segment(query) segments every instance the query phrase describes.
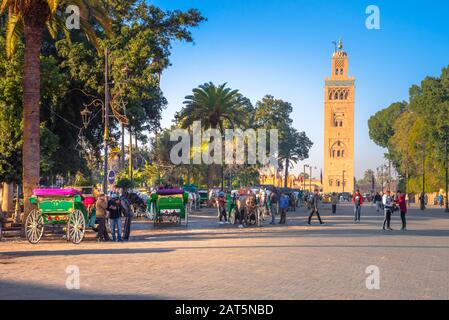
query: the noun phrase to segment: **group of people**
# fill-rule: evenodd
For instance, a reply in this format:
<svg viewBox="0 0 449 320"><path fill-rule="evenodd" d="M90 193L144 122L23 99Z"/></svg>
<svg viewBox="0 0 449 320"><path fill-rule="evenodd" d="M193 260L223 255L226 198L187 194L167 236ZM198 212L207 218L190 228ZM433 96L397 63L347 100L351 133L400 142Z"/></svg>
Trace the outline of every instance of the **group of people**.
<svg viewBox="0 0 449 320"><path fill-rule="evenodd" d="M280 216L278 224L283 225L287 224L287 213L291 210L296 210L298 199L290 194L284 193L283 192L279 193L266 189L261 189L257 195L250 189L241 190L237 193L226 193L222 191L218 193L216 200L216 206L217 204L219 222L222 224L228 223L228 214L231 214L226 209L228 202L235 202L240 197L253 197L255 205L259 205L263 210L261 211L268 213L271 217L270 225L276 225L276 215ZM311 195L310 199L304 199L306 202L310 200L309 206L313 210L310 214L308 223L311 224L311 222L313 215L317 215L320 224L325 224L321 219L318 209L321 197L318 191L317 191ZM239 217L241 223L240 223L239 227L243 227L242 221L242 217Z"/></svg>
<svg viewBox="0 0 449 320"><path fill-rule="evenodd" d="M378 192L374 198L378 211L382 210L384 213L384 219L382 229L391 231L391 220L393 213L398 211L400 214L402 225L401 231L407 231L407 220L406 218L408 209L407 204L406 195L399 190L394 196L389 190L385 194L381 195ZM306 195L304 200L310 210L311 210L308 219L308 225L311 225L313 217L315 214L321 226L325 224L322 219L319 212L319 204L322 199L322 196L317 188L313 193ZM352 202L354 206L354 223L361 223L362 209L365 199L358 189L352 196ZM285 201L279 200L279 207L281 214L281 221L285 224L285 218L288 208L287 199L284 197ZM331 195L332 213L336 214L339 197L335 192ZM272 203L276 203L276 195L274 192L273 195L274 199ZM274 215L272 215L272 224L274 224Z"/></svg>
<svg viewBox="0 0 449 320"><path fill-rule="evenodd" d="M97 241L101 242L106 241L110 241L111 239L108 232L107 224L107 220L109 220L112 238L113 242L119 242L128 241L130 237L133 212L130 207L129 201L124 197L120 197L116 194L107 195L101 194L98 198L95 205L96 215L96 219L98 226ZM122 230L122 217L125 217L125 221Z"/></svg>
<svg viewBox="0 0 449 320"><path fill-rule="evenodd" d="M399 211L402 223L401 231L407 231L407 224L406 217L408 209L407 206L407 199L405 194L398 190L395 196L388 190L382 195L377 192L373 199L377 212L384 211L384 221L382 226L382 230L393 230L391 227L391 218L394 213L395 212ZM353 195L354 210L355 218L355 222L360 222L362 207L364 199L359 190Z"/></svg>

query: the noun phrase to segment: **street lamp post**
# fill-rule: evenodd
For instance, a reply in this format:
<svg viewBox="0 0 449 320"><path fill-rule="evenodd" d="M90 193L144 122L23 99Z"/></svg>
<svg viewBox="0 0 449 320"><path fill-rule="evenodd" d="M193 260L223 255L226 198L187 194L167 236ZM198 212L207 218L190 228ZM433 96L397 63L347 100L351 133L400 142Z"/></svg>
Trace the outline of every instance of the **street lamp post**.
<svg viewBox="0 0 449 320"><path fill-rule="evenodd" d="M383 194L384 190L384 165L381 165L381 184L382 182L381 189L382 189L381 191Z"/></svg>
<svg viewBox="0 0 449 320"><path fill-rule="evenodd" d="M445 194L446 192L445 211L447 213L449 213L449 165L448 161L449 141L449 126L445 125L445 174Z"/></svg>
<svg viewBox="0 0 449 320"><path fill-rule="evenodd" d="M309 182L310 192L312 192L312 166L309 166L310 171Z"/></svg>
<svg viewBox="0 0 449 320"><path fill-rule="evenodd" d="M420 208L422 211L426 209L425 198L425 171L426 159L426 155L425 153L426 147L425 143L415 143L415 147L416 149L421 148L422 156L422 192L420 198Z"/></svg>
<svg viewBox="0 0 449 320"><path fill-rule="evenodd" d="M110 74L109 61L109 52L108 48L105 48L105 64L104 81L105 91L104 100L101 99L87 93L80 89L76 89L88 96L96 98L84 107L86 108L81 111L81 115L84 127L86 130L91 120L91 116L92 112L87 108L91 106L101 107L103 112L104 124L104 148L103 185L103 191L106 195L108 191L108 171L109 167L108 162L108 152L109 130L109 116L115 117L123 125L128 125L129 121L125 114L124 116L118 112L117 108L126 109L126 103L121 100L117 102L116 100L122 98L123 94L122 90L123 86L118 85L120 89L118 93L113 95L111 100L109 89L110 81L109 72ZM127 79L129 70L126 66L123 70L126 74ZM110 115L110 110L112 104L112 115Z"/></svg>
<svg viewBox="0 0 449 320"><path fill-rule="evenodd" d="M305 192L306 188L306 168L311 166L305 164L304 166L304 170L303 183L303 189Z"/></svg>
<svg viewBox="0 0 449 320"><path fill-rule="evenodd" d="M343 179L342 184L342 191L343 189L342 193L346 192L345 191L345 175L346 171L344 170L343 169L342 175Z"/></svg>
<svg viewBox="0 0 449 320"><path fill-rule="evenodd" d="M384 167L385 171L386 179L385 183L388 190L391 191L391 176L390 165L390 161L389 164L385 164Z"/></svg>
<svg viewBox="0 0 449 320"><path fill-rule="evenodd" d="M108 190L108 151L109 129L109 108L110 104L109 89L109 52L108 48L105 48L105 91L104 114L104 162L103 175L104 173L103 182L103 193L107 194Z"/></svg>

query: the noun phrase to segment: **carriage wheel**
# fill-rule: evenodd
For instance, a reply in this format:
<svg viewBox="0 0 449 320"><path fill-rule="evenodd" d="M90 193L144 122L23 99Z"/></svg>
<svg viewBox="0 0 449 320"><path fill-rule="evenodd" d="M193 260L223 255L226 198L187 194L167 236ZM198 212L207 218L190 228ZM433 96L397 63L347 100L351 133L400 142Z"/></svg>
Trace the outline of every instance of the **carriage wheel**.
<svg viewBox="0 0 449 320"><path fill-rule="evenodd" d="M78 210L75 210L69 217L68 223L67 224L68 234L68 238L73 244L77 244L81 243L84 237L85 229L85 220L84 216L82 212Z"/></svg>
<svg viewBox="0 0 449 320"><path fill-rule="evenodd" d="M262 227L263 223L263 216L264 212L263 209L258 208L257 210L256 208L256 222L258 223L256 223L258 227Z"/></svg>
<svg viewBox="0 0 449 320"><path fill-rule="evenodd" d="M43 235L44 229L44 221L43 217L38 211L34 210L29 213L29 214L26 220L25 225L25 231L27 239L31 244L37 244L41 239Z"/></svg>
<svg viewBox="0 0 449 320"><path fill-rule="evenodd" d="M253 211L248 212L246 216L246 222L247 226L253 226L257 224L257 212L254 211L256 210L251 210Z"/></svg>
<svg viewBox="0 0 449 320"><path fill-rule="evenodd" d="M229 220L229 222L233 225L235 225L237 220L236 218L237 212L235 208L233 208L230 213Z"/></svg>

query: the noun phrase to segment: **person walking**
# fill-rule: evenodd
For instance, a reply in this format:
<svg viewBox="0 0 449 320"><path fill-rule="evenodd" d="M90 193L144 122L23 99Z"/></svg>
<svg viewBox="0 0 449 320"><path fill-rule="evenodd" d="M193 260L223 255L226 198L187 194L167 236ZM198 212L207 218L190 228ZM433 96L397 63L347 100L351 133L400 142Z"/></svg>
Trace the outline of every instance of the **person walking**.
<svg viewBox="0 0 449 320"><path fill-rule="evenodd" d="M402 226L401 231L407 231L407 226L406 217L408 209L407 208L407 203L405 194L401 194L403 193L400 191L397 192L397 197L396 202L399 207L401 216Z"/></svg>
<svg viewBox="0 0 449 320"><path fill-rule="evenodd" d="M275 218L277 210L277 203L278 201L276 192L272 191L270 194L269 198L269 206L271 218L271 225L275 225Z"/></svg>
<svg viewBox="0 0 449 320"><path fill-rule="evenodd" d="M121 205L123 209L123 213L125 214L125 218L123 234L123 240L125 241L129 241L131 231L132 219L134 215L134 213L131 208L130 203L126 196L121 199Z"/></svg>
<svg viewBox="0 0 449 320"><path fill-rule="evenodd" d="M279 201L279 207L281 216L279 224L286 224L286 215L289 207L290 199L286 194L282 194Z"/></svg>
<svg viewBox="0 0 449 320"><path fill-rule="evenodd" d="M336 214L337 206L339 203L339 198L337 194L337 193L333 192L331 197L332 211L333 214Z"/></svg>
<svg viewBox="0 0 449 320"><path fill-rule="evenodd" d="M113 196L113 197L109 203L108 209L109 213L109 217L111 224L111 228L112 238L114 242L119 241L117 242L122 242L122 233L121 214L123 210L122 206L121 205L120 200L117 196Z"/></svg>
<svg viewBox="0 0 449 320"><path fill-rule="evenodd" d="M226 194L222 191L221 191L218 196L217 201L218 210L219 218L219 222L222 224L227 223L226 203L225 195ZM222 221L223 219L224 217L224 221Z"/></svg>
<svg viewBox="0 0 449 320"><path fill-rule="evenodd" d="M99 242L106 241L110 241L109 235L107 231L106 224L108 204L108 200L106 195L101 193L97 200L95 205L96 215L96 220L98 224L97 241Z"/></svg>
<svg viewBox="0 0 449 320"><path fill-rule="evenodd" d="M358 222L360 222L361 216L361 210L364 200L364 199L361 193L360 194L360 190L357 190L355 194L354 192L352 199L354 206L354 213L355 217L354 221L357 223Z"/></svg>
<svg viewBox="0 0 449 320"><path fill-rule="evenodd" d="M426 210L426 195L423 193L421 193L419 198L420 204L420 208L422 211Z"/></svg>
<svg viewBox="0 0 449 320"><path fill-rule="evenodd" d="M391 216L393 212L394 208L394 202L391 196L391 192L389 190L384 194L382 202L384 209L385 218L383 224L383 228L381 228L385 231L386 230L392 231L393 230L390 225L391 225Z"/></svg>
<svg viewBox="0 0 449 320"><path fill-rule="evenodd" d="M376 206L376 212L379 213L381 211L382 207L382 197L379 192L377 192L374 198L374 202Z"/></svg>
<svg viewBox="0 0 449 320"><path fill-rule="evenodd" d="M311 221L314 214L316 214L319 221L321 225L324 225L324 223L321 219L318 208L320 199L321 199L318 189L316 189L314 194L312 194L310 200L311 198L310 205L312 210L309 216L308 221L308 225L311 225Z"/></svg>

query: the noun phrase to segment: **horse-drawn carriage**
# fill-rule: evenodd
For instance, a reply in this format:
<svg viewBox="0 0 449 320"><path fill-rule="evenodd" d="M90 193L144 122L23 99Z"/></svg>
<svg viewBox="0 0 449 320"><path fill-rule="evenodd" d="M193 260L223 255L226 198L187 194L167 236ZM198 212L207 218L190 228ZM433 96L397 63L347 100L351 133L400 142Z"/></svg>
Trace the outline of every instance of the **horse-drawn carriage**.
<svg viewBox="0 0 449 320"><path fill-rule="evenodd" d="M50 226L55 229L61 229L65 231L67 240L75 244L81 243L84 237L89 218L88 208L95 200L88 197L83 197L78 189L35 189L33 192L34 195L29 200L31 204L36 205L36 209L32 210L27 217L25 224L25 231L28 241L33 244L37 244L42 238L46 226Z"/></svg>
<svg viewBox="0 0 449 320"><path fill-rule="evenodd" d="M203 190L205 189L198 191L199 199L199 207L207 207L209 203L209 194L208 190Z"/></svg>
<svg viewBox="0 0 449 320"><path fill-rule="evenodd" d="M188 201L188 193L181 189L163 189L152 194L148 202L148 210L151 211L153 220L155 225L167 221L171 223L188 225L189 218Z"/></svg>
<svg viewBox="0 0 449 320"><path fill-rule="evenodd" d="M228 203L229 221L231 224L235 224L239 223L244 226L250 227L251 226L261 227L263 222L263 217L261 207L259 203L257 203L257 199L255 194L249 191L243 191L233 193L228 196Z"/></svg>

